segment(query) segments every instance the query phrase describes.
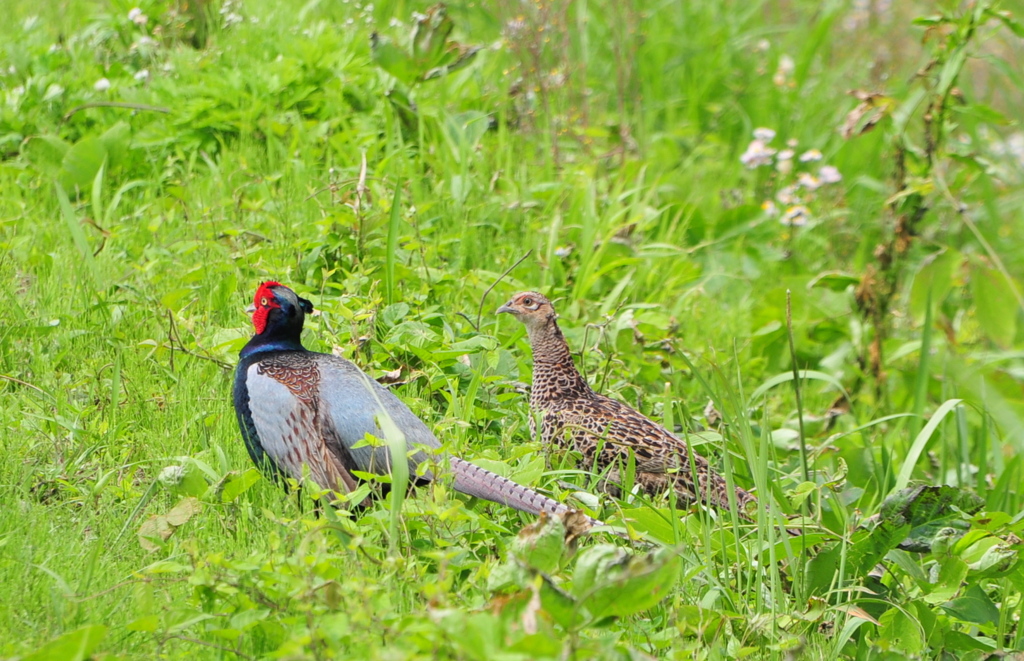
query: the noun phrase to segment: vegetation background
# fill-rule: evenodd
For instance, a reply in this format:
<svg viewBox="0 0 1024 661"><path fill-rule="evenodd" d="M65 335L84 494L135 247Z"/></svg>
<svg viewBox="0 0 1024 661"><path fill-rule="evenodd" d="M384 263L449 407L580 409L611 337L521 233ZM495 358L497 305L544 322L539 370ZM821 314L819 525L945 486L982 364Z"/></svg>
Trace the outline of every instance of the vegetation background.
<svg viewBox="0 0 1024 661"><path fill-rule="evenodd" d="M1024 339L1020 327L1024 262L1024 83L1020 2L523 0L450 2L446 10L417 2L233 0L6 0L0 32L0 270L11 294L0 317L0 657L35 659L136 658L538 658L981 659L1024 650L1021 509L1024 492ZM662 548L655 552L597 533L573 559L556 523L516 535L532 517L451 496L442 484L353 513L320 517L250 469L230 406L231 365L251 330L243 309L264 278L291 284L322 312L308 323L307 347L345 355L392 386L456 453L595 512ZM735 514L672 510L665 501L597 499L570 455L546 458L527 431L528 346L518 325L492 314L511 292L528 287L554 296L579 364L596 388L687 434L692 446L781 515L805 520L807 535L788 539L763 512L757 526L737 524Z"/></svg>

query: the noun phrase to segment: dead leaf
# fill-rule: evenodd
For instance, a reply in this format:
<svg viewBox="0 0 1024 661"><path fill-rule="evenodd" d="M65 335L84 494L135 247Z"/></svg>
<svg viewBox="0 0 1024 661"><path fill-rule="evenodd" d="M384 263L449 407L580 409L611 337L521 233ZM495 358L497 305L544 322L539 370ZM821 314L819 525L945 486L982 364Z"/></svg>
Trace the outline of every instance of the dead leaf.
<svg viewBox="0 0 1024 661"><path fill-rule="evenodd" d="M151 540L158 538L162 540L168 539L173 532L173 529L167 521L165 516L159 515L153 515L143 522L138 531L139 542L143 549L147 551L155 551L160 547Z"/></svg>
<svg viewBox="0 0 1024 661"><path fill-rule="evenodd" d="M878 626L882 625L867 612L861 608L850 604L846 604L835 607L839 610L847 612L850 615L870 622Z"/></svg>
<svg viewBox="0 0 1024 661"><path fill-rule="evenodd" d="M710 428L714 428L722 419L721 413L715 408L713 400L709 400L703 411L703 414Z"/></svg>
<svg viewBox="0 0 1024 661"><path fill-rule="evenodd" d="M386 372L384 374L377 378L377 381L383 385L389 385L398 384L401 380L401 368Z"/></svg>
<svg viewBox="0 0 1024 661"><path fill-rule="evenodd" d="M537 633L537 612L540 611L542 606L539 585L537 581L533 581L531 585L531 596L529 601L523 611L521 618L521 623L523 627L523 631L528 635L532 635Z"/></svg>
<svg viewBox="0 0 1024 661"><path fill-rule="evenodd" d="M584 535L590 530L591 526L590 519L581 510L573 509L561 515L562 520L565 530L565 541L567 549L574 550L578 538Z"/></svg>
<svg viewBox="0 0 1024 661"><path fill-rule="evenodd" d="M200 511L201 507L200 501L194 497L187 497L182 500L166 514L167 521L171 526L178 527L184 524Z"/></svg>
<svg viewBox="0 0 1024 661"><path fill-rule="evenodd" d="M840 129L840 133L845 140L857 135L861 135L870 131L890 112L893 104L891 99L880 93L857 90L852 90L847 93L858 99L860 103L848 113Z"/></svg>
<svg viewBox="0 0 1024 661"><path fill-rule="evenodd" d="M183 499L165 515L154 515L148 518L140 527L137 533L141 547L148 551L155 551L160 547L152 540L159 539L165 541L173 534L176 529L187 522L201 510L201 502L196 497L188 497Z"/></svg>

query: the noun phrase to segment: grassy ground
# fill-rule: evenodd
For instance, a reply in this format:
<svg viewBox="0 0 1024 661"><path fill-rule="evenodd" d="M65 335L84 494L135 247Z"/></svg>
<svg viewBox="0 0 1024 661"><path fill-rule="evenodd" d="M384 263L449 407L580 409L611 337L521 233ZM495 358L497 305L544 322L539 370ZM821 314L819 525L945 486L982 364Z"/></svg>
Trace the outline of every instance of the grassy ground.
<svg viewBox="0 0 1024 661"><path fill-rule="evenodd" d="M431 80L417 80L444 57L403 58L420 3L144 2L90 2L36 3L14 0L0 29L0 269L13 294L0 315L0 656L34 658L631 658L976 658L1024 647L1019 621L1024 572L1020 565L1024 432L1020 319L1024 190L1020 25L983 1L968 9L837 3L451 3L452 39L482 50ZM263 278L293 285L323 312L309 323L306 346L351 357L375 376L401 369L397 393L458 453L600 514L669 549L647 556L641 548L627 578L585 589L587 571L613 550L588 540L578 562L532 556L516 534L531 517L454 497L439 485L404 501L400 539L389 539L390 501L351 516L318 518L251 470L230 407L231 364L251 330L243 309ZM699 510L673 513L665 503L592 497L571 456L546 460L527 430L528 347L520 327L492 313L514 291L529 288L552 295L580 364L596 387L685 432L700 453L783 515L807 515L807 539L781 540L767 520L749 528ZM711 399L727 424L711 424L703 411ZM772 139L753 145L755 128L775 131Z"/></svg>

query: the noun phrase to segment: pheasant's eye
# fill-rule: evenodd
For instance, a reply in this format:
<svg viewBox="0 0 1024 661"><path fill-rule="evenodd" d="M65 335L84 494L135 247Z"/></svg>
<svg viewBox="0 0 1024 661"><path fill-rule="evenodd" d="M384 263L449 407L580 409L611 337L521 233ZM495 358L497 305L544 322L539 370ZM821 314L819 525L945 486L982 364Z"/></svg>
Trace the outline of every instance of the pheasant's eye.
<svg viewBox="0 0 1024 661"><path fill-rule="evenodd" d="M260 299L260 305L264 307L268 305L268 300L265 296Z"/></svg>
<svg viewBox="0 0 1024 661"><path fill-rule="evenodd" d="M526 298L521 302L526 306L532 306L534 302L532 298Z"/></svg>

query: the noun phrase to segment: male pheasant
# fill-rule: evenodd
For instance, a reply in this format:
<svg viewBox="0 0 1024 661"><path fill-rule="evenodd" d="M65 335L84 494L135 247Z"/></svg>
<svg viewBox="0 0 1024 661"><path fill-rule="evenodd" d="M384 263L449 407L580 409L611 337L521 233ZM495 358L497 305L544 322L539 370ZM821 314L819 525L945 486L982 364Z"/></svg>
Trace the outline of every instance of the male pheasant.
<svg viewBox="0 0 1024 661"><path fill-rule="evenodd" d="M635 482L651 495L663 494L670 486L683 504L699 500L718 508L729 509L728 487L725 479L713 471L705 458L690 453L686 444L663 427L626 405L595 392L574 366L569 347L556 321L557 315L550 301L537 292L520 292L498 309L496 313L510 313L525 325L533 353L533 376L529 408L541 418L541 440L546 449L552 444L565 444L568 437L572 449L580 453L587 467L596 466L601 470L609 469L606 485L615 495L631 451L635 458ZM740 515L749 520L750 503L756 503L756 497L736 487L734 492ZM530 416L530 433L535 433L535 420Z"/></svg>
<svg viewBox="0 0 1024 661"><path fill-rule="evenodd" d="M368 434L383 440L384 436L377 419L387 415L404 434L409 448L409 473L418 484L434 479L430 470L418 475L417 468L441 444L421 420L415 416L405 404L352 363L340 357L306 350L300 340L305 315L313 311L312 303L277 282L264 282L257 288L251 313L256 333L241 351L235 378L233 398L238 421L250 457L261 468L302 482L305 468L314 484L337 493L349 493L358 485L353 471L381 474L390 473L390 456L387 446L360 444ZM562 514L571 510L565 505L461 459L448 456L456 491L532 513Z"/></svg>

